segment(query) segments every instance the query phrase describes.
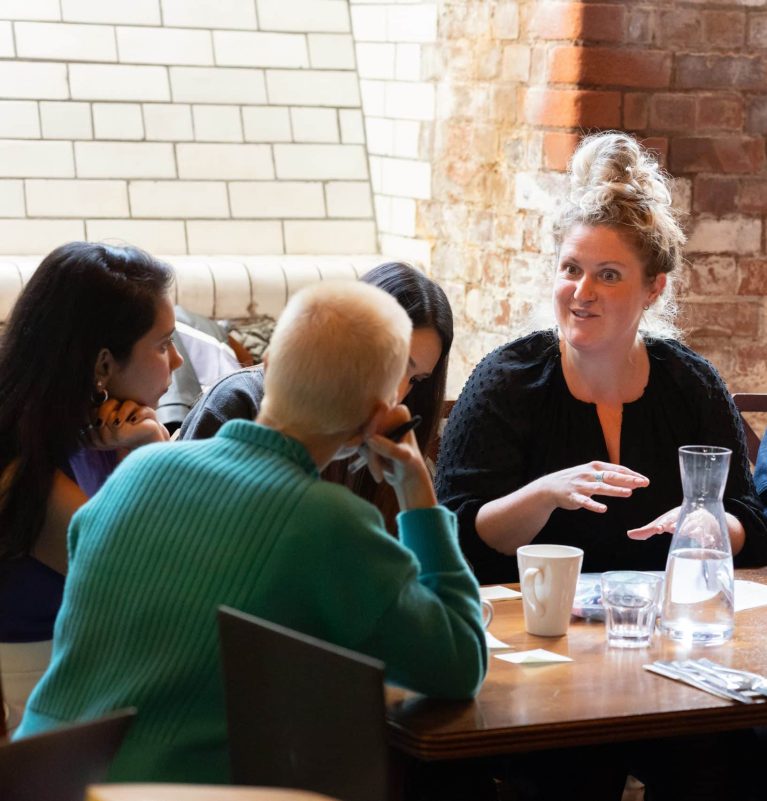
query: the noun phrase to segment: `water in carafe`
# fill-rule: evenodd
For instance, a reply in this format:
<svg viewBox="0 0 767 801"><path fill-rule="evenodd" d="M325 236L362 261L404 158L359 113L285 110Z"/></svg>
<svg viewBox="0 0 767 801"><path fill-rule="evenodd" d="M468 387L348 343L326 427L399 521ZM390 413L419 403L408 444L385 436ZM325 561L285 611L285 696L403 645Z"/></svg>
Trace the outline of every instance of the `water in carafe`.
<svg viewBox="0 0 767 801"><path fill-rule="evenodd" d="M731 453L729 449L710 446L685 446L678 449L684 497L668 556L661 616L661 631L667 638L692 644L715 645L731 638L734 626L734 579L731 547L722 499L727 478Z"/></svg>

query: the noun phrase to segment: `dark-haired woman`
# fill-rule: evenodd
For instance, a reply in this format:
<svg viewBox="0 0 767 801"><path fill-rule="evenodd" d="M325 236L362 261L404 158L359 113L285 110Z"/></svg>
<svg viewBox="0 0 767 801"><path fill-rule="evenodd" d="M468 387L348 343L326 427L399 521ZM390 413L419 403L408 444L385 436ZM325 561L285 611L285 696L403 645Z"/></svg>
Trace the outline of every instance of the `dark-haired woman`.
<svg viewBox="0 0 767 801"><path fill-rule="evenodd" d="M146 443L167 440L167 432L157 421L153 410L169 385L171 373L183 362L172 341L175 321L169 290L173 277L171 268L136 248L74 242L57 248L43 260L22 292L14 308L0 346L0 641L3 645L3 671L7 683L18 650L26 661L30 648L15 649L5 644L49 642L60 602L67 565L66 532L71 516L101 485L125 452ZM10 696L16 688L4 688Z"/></svg>
<svg viewBox="0 0 767 801"><path fill-rule="evenodd" d="M448 358L453 336L453 322L451 309L443 289L417 269L399 262L389 262L376 267L364 275L360 280L382 289L395 298L408 314L413 324L409 365L398 389L398 400L409 408L411 415L421 415L422 421L415 433L421 450L425 453L436 434L445 392ZM186 439L211 437L228 419L254 419L259 409L263 393L263 372L261 366L238 371L215 384L197 403L182 425L180 437ZM367 470L351 473L348 460L332 463L323 474L325 478L347 485L356 493L375 504L382 511L389 531L396 531L395 518L399 507L388 483L376 484Z"/></svg>

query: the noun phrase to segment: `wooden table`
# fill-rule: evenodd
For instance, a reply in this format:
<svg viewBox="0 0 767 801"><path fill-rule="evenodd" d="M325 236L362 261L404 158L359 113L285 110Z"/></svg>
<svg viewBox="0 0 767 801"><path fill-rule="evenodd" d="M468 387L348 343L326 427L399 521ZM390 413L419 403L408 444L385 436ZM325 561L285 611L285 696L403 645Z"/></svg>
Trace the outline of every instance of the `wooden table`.
<svg viewBox="0 0 767 801"><path fill-rule="evenodd" d="M386 689L391 744L401 753L424 761L494 755L552 748L664 737L767 725L767 703L743 704L723 699L644 670L641 665L657 660L705 656L729 666L747 669L767 675L767 606L736 613L735 638L724 646L687 648L656 636L649 649L625 650L607 648L603 623L573 619L567 635L554 639L525 634L521 600L494 601L495 615L490 631L515 651L542 648L573 657L573 662L532 666L517 665L496 659L491 652L488 676L477 698L470 703L428 699L402 690ZM767 569L737 571L737 578L767 583Z"/></svg>
<svg viewBox="0 0 767 801"><path fill-rule="evenodd" d="M212 785L118 783L89 786L85 801L335 801L331 797L306 791L274 788L222 786Z"/></svg>

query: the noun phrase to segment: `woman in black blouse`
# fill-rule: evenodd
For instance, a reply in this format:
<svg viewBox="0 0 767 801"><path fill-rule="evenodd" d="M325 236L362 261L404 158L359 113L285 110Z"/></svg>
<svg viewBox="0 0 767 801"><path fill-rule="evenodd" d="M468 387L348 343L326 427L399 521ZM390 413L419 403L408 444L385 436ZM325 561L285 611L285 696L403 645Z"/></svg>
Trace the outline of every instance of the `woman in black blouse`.
<svg viewBox="0 0 767 801"><path fill-rule="evenodd" d="M689 444L721 445L734 450L724 499L735 565L767 564L767 528L754 492L740 419L720 376L708 362L672 338L657 337L640 330L651 318L668 318L670 274L680 267L684 237L672 210L668 181L652 156L627 135L607 132L583 140L571 164L571 191L557 222L557 265L553 299L558 328L532 334L501 347L485 357L470 377L451 415L442 439L437 484L440 501L458 513L462 546L481 583L517 580L515 549L532 541L575 545L584 548L584 572L623 568L663 570L682 495L677 448Z"/></svg>

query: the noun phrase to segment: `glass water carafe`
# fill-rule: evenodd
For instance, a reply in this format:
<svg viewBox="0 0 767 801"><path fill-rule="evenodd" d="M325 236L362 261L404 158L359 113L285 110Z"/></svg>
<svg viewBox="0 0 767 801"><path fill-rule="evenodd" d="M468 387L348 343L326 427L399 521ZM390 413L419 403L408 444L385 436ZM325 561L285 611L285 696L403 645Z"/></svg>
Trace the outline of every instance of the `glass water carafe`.
<svg viewBox="0 0 767 801"><path fill-rule="evenodd" d="M732 450L711 446L684 446L679 449L680 467L684 498L668 555L661 618L661 630L665 637L691 644L716 645L731 638L734 626L734 582L732 552L722 499L726 483Z"/></svg>

